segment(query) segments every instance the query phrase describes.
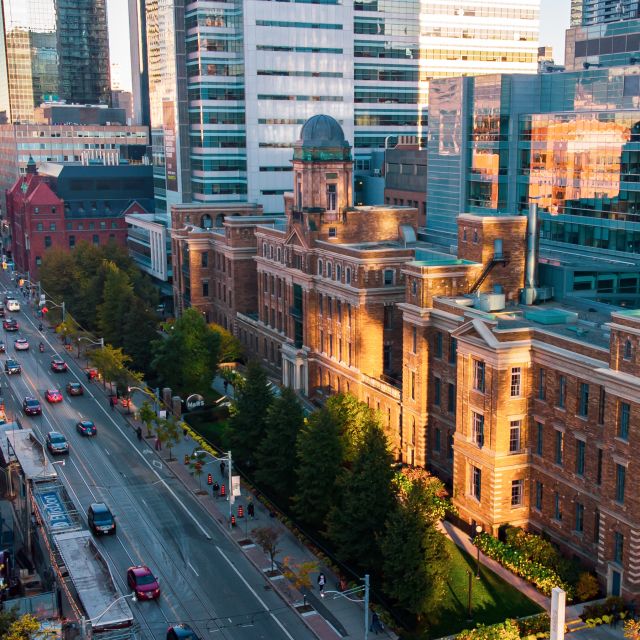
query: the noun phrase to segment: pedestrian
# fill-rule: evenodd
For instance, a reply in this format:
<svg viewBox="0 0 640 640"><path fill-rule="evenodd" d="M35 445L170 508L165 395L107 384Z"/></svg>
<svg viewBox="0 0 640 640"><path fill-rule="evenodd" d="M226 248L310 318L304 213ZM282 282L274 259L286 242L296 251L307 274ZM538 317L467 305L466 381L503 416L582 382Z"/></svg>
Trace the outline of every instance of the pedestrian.
<svg viewBox="0 0 640 640"><path fill-rule="evenodd" d="M109 396L109 402L112 412L115 408L115 400L113 396Z"/></svg>
<svg viewBox="0 0 640 640"><path fill-rule="evenodd" d="M220 472L222 477L223 477L224 479L226 466L224 461L221 461L220 464Z"/></svg>
<svg viewBox="0 0 640 640"><path fill-rule="evenodd" d="M216 494L218 493L220 489L220 485L216 482L218 481L214 481L212 488L213 492Z"/></svg>
<svg viewBox="0 0 640 640"><path fill-rule="evenodd" d="M318 576L317 581L320 594L321 598L324 598L324 589L326 582L326 578L325 574L321 572Z"/></svg>
<svg viewBox="0 0 640 640"><path fill-rule="evenodd" d="M136 431L137 436L138 440L142 440L142 430L140 425L138 425Z"/></svg>
<svg viewBox="0 0 640 640"><path fill-rule="evenodd" d="M162 450L162 443L159 437L157 436L156 435L155 444L155 450L158 451Z"/></svg>
<svg viewBox="0 0 640 640"><path fill-rule="evenodd" d="M347 582L345 578L344 577L340 577L338 589L341 593L347 590Z"/></svg>
<svg viewBox="0 0 640 640"><path fill-rule="evenodd" d="M186 426L184 427L183 428L183 436L184 440L188 440L188 431Z"/></svg>
<svg viewBox="0 0 640 640"><path fill-rule="evenodd" d="M91 371L89 370L87 370L86 374L88 383L89 381L90 383L92 378L91 375Z"/></svg>
<svg viewBox="0 0 640 640"><path fill-rule="evenodd" d="M374 610L372 613L370 628L369 630L377 635L379 631L383 631L384 628L377 613Z"/></svg>
<svg viewBox="0 0 640 640"><path fill-rule="evenodd" d="M254 518L255 516L255 509L253 501L249 501L247 506L247 510L249 517Z"/></svg>
<svg viewBox="0 0 640 640"><path fill-rule="evenodd" d="M228 390L228 386L229 384L227 380L224 380L223 384L225 396L227 394Z"/></svg>

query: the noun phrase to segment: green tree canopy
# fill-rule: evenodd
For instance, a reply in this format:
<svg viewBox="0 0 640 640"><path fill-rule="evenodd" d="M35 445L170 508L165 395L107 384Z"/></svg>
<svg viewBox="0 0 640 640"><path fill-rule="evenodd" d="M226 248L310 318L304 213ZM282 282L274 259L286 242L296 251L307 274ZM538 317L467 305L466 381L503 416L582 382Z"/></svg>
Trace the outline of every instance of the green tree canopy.
<svg viewBox="0 0 640 640"><path fill-rule="evenodd" d="M220 363L237 362L242 355L243 351L240 341L229 331L225 329L220 325L215 323L210 323L209 327L219 335L220 343Z"/></svg>
<svg viewBox="0 0 640 640"><path fill-rule="evenodd" d="M209 390L219 363L220 343L219 335L209 327L203 317L196 309L189 308L175 322L169 335L153 342L154 356L151 365L156 372L163 385L169 387L178 394L187 395L194 393L205 394Z"/></svg>
<svg viewBox="0 0 640 640"><path fill-rule="evenodd" d="M306 422L298 437L296 446L297 458L297 490L293 499L294 511L301 520L313 526L318 530L322 530L327 516L335 499L336 481L342 467L344 448L338 425L328 408L324 407L307 418Z"/></svg>
<svg viewBox="0 0 640 640"><path fill-rule="evenodd" d="M281 498L288 500L295 491L295 480L296 458L294 452L298 435L304 423L304 413L296 395L292 389L284 387L280 397L274 399L267 411L264 437L258 448L256 479L272 489Z"/></svg>
<svg viewBox="0 0 640 640"><path fill-rule="evenodd" d="M363 439L356 451L351 467L343 470L338 480L334 503L329 514L327 532L329 537L335 545L338 556L342 561L355 564L362 569L370 569L380 566L381 559L378 541L378 537L384 530L385 524L395 505L392 462L393 458L389 450L387 439L371 411L363 430Z"/></svg>
<svg viewBox="0 0 640 640"><path fill-rule="evenodd" d="M354 460L362 443L372 415L371 409L364 403L358 400L350 394L340 394L330 397L327 401L326 406L337 425L344 445L344 460L347 464Z"/></svg>
<svg viewBox="0 0 640 640"><path fill-rule="evenodd" d="M109 381L113 381L126 375L127 365L131 362L131 358L127 355L123 353L122 349L113 347L109 345L105 345L105 347L91 351L88 356L89 362L99 371L105 382Z"/></svg>
<svg viewBox="0 0 640 640"><path fill-rule="evenodd" d="M385 592L396 601L398 605L421 619L437 620L438 608L444 598L450 559L447 552L444 535L436 528L437 520L431 519L428 514L436 514L440 511L439 496L436 504L430 504L438 494L424 477L417 477L401 491L396 509L390 514L381 540L382 564Z"/></svg>
<svg viewBox="0 0 640 640"><path fill-rule="evenodd" d="M97 310L98 330L107 343L116 346L122 346L123 337L125 333L125 319L134 299L133 288L127 273L118 268L114 262L106 260L103 264L105 271L105 277L102 296L102 303L98 305Z"/></svg>
<svg viewBox="0 0 640 640"><path fill-rule="evenodd" d="M123 350L132 357L132 365L138 370L147 372L151 370L151 363L153 359L153 350L152 343L158 339L157 322L156 315L142 298L134 296L129 308L125 314L122 341Z"/></svg>
<svg viewBox="0 0 640 640"><path fill-rule="evenodd" d="M245 380L241 388L236 390L236 402L229 420L227 432L230 447L236 460L242 465L256 464L257 453L266 434L266 423L268 410L273 401L273 394L267 385L268 381L265 371L258 362L252 361L248 365Z"/></svg>

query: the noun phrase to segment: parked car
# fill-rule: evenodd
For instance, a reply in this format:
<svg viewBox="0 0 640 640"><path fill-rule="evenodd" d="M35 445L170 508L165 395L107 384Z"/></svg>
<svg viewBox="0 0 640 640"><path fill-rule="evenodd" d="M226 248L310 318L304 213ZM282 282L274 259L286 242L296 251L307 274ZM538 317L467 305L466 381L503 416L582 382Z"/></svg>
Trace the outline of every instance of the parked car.
<svg viewBox="0 0 640 640"><path fill-rule="evenodd" d="M166 640L200 640L198 636L188 624L184 623L173 625L168 628L166 636Z"/></svg>
<svg viewBox="0 0 640 640"><path fill-rule="evenodd" d="M37 399L30 397L24 397L22 405L25 415L34 416L42 414L42 408L40 403Z"/></svg>
<svg viewBox="0 0 640 640"><path fill-rule="evenodd" d="M25 338L19 338L15 340L14 345L15 350L20 351L24 351L29 350L29 345L30 347L28 340Z"/></svg>
<svg viewBox="0 0 640 640"><path fill-rule="evenodd" d="M10 358L10 359L5 360L4 368L5 372L10 375L13 374L21 374L21 365L15 360Z"/></svg>
<svg viewBox="0 0 640 640"><path fill-rule="evenodd" d="M84 391L83 387L80 383L76 382L69 382L66 386L66 390L68 395L73 396L78 396L83 395Z"/></svg>
<svg viewBox="0 0 640 640"><path fill-rule="evenodd" d="M47 389L45 393L45 399L50 403L57 403L62 402L63 396L61 392L57 389Z"/></svg>
<svg viewBox="0 0 640 640"><path fill-rule="evenodd" d="M94 503L89 506L87 513L87 516L89 527L95 535L99 535L103 534L110 535L116 535L116 525L115 518L105 503Z"/></svg>
<svg viewBox="0 0 640 640"><path fill-rule="evenodd" d="M88 420L81 420L76 423L76 428L79 433L84 436L93 436L97 435L97 429L95 425L92 421Z"/></svg>
<svg viewBox="0 0 640 640"><path fill-rule="evenodd" d="M68 366L65 361L58 357L56 357L51 360L51 368L53 372L65 372L68 370Z"/></svg>
<svg viewBox="0 0 640 640"><path fill-rule="evenodd" d="M17 321L13 318L5 318L3 321L3 328L7 331L18 331L19 329L19 325Z"/></svg>
<svg viewBox="0 0 640 640"><path fill-rule="evenodd" d="M64 435L58 432L52 431L47 433L46 440L46 445L49 451L53 454L65 454L69 453L69 445Z"/></svg>
<svg viewBox="0 0 640 640"><path fill-rule="evenodd" d="M160 596L160 588L159 583L149 568L143 565L131 567L127 570L127 582L129 586L136 595L138 599L145 599L149 600L156 599Z"/></svg>

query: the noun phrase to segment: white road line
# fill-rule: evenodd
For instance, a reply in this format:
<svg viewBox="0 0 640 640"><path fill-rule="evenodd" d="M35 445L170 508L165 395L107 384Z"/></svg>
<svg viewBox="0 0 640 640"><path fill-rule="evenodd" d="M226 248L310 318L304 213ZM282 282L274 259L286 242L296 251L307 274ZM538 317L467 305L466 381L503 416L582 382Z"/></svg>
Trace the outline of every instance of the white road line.
<svg viewBox="0 0 640 640"><path fill-rule="evenodd" d="M282 630L289 640L294 640L287 630L274 614L269 609L269 608L253 588L252 588L244 577L226 555L221 549L221 548L216 545L217 550L237 575L254 596L256 599L269 614L270 616Z"/></svg>
<svg viewBox="0 0 640 640"><path fill-rule="evenodd" d="M188 565L193 571L196 575L197 576L199 577L199 574L190 562L187 562Z"/></svg>
<svg viewBox="0 0 640 640"><path fill-rule="evenodd" d="M110 456L110 455L109 451L105 448L104 450L107 455Z"/></svg>

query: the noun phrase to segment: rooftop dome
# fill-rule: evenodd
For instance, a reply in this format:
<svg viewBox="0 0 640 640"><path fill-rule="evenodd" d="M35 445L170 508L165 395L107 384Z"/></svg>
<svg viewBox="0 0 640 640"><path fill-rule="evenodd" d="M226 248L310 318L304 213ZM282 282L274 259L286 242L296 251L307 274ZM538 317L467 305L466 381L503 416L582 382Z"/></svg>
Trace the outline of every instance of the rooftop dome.
<svg viewBox="0 0 640 640"><path fill-rule="evenodd" d="M302 127L300 133L300 139L295 145L294 157L298 159L326 161L335 160L350 160L350 148L340 124L331 116L320 114L308 119Z"/></svg>
<svg viewBox="0 0 640 640"><path fill-rule="evenodd" d="M333 117L321 114L312 117L306 121L301 130L300 137L303 146L308 147L342 147L346 142L345 137L342 129L340 125Z"/></svg>

